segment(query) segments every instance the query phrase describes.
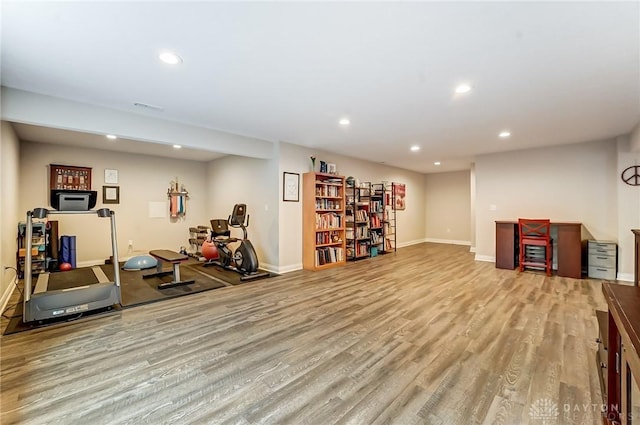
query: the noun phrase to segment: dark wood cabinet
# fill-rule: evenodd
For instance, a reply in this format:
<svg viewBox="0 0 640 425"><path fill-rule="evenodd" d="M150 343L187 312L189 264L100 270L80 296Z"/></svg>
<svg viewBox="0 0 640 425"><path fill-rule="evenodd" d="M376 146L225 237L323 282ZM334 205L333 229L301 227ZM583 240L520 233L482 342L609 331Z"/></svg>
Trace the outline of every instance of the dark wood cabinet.
<svg viewBox="0 0 640 425"><path fill-rule="evenodd" d="M518 249L519 249L517 224L511 221L506 222L496 221L496 268L507 269L513 270L518 264Z"/></svg>
<svg viewBox="0 0 640 425"><path fill-rule="evenodd" d="M596 359L599 367L601 388L602 390L603 400L607 400L608 383L607 380L607 370L609 363L608 357L609 333L609 316L607 311L596 311L596 313L599 331L599 335L597 340L598 346L598 350L596 353Z"/></svg>
<svg viewBox="0 0 640 425"><path fill-rule="evenodd" d="M640 286L640 229L631 229L635 236L634 244L635 244L635 258L634 265L635 263L634 270L634 286Z"/></svg>
<svg viewBox="0 0 640 425"><path fill-rule="evenodd" d="M600 370L604 372L601 377L607 382L603 387L603 394L606 408L603 417L604 423L629 425L637 422L640 415L640 357L638 353L640 349L640 287L604 282L602 288L608 306L606 331L599 316L600 335L602 339L606 333L606 356L607 362L604 369L600 365Z"/></svg>

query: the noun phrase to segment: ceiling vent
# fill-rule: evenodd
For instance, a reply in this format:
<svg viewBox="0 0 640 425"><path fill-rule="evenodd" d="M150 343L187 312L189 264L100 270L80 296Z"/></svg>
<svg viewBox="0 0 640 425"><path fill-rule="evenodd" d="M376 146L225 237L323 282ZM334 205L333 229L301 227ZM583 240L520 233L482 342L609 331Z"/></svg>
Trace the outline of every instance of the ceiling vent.
<svg viewBox="0 0 640 425"><path fill-rule="evenodd" d="M133 105L137 107L150 110L162 111L165 110L161 107L144 103L140 102L134 102Z"/></svg>

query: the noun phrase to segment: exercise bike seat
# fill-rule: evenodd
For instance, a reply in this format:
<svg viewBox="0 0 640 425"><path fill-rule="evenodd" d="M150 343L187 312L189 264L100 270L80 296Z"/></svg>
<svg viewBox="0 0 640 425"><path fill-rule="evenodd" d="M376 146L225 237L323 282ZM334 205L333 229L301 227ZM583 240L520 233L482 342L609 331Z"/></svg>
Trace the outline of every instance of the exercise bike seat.
<svg viewBox="0 0 640 425"><path fill-rule="evenodd" d="M212 219L210 221L212 232L212 238L225 237L229 238L231 234L230 230L228 227L227 220L221 219Z"/></svg>

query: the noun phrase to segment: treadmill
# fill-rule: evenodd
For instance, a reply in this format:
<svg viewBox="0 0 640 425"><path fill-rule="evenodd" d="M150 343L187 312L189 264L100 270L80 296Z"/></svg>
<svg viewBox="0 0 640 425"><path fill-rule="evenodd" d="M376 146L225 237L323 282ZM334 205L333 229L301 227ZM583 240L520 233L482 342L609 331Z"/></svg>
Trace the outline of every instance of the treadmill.
<svg viewBox="0 0 640 425"><path fill-rule="evenodd" d="M43 208L36 208L32 211L27 211L26 218L26 243L24 283L23 321L26 323L74 315L112 306L121 303L120 279L115 220L115 212L107 208L92 210L95 206L97 197L97 191L67 190L51 189L50 202L54 210ZM49 289L50 273L39 273L34 290L32 290L32 228L33 218L42 219L54 214L95 214L100 218L109 218L111 227L112 261L114 269L114 281L110 281L99 266L92 267L93 274L95 279L79 286L63 289ZM58 277L62 278L80 270L76 269L61 273L53 273Z"/></svg>

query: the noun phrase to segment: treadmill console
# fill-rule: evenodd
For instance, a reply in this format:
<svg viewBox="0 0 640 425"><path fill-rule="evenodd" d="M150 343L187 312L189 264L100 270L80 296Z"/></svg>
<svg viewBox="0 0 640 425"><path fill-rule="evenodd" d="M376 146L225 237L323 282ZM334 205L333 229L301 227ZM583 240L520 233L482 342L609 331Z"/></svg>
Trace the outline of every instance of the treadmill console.
<svg viewBox="0 0 640 425"><path fill-rule="evenodd" d="M88 211L95 207L97 199L97 191L79 190L70 190L52 189L50 195L50 204L55 210L62 211Z"/></svg>

